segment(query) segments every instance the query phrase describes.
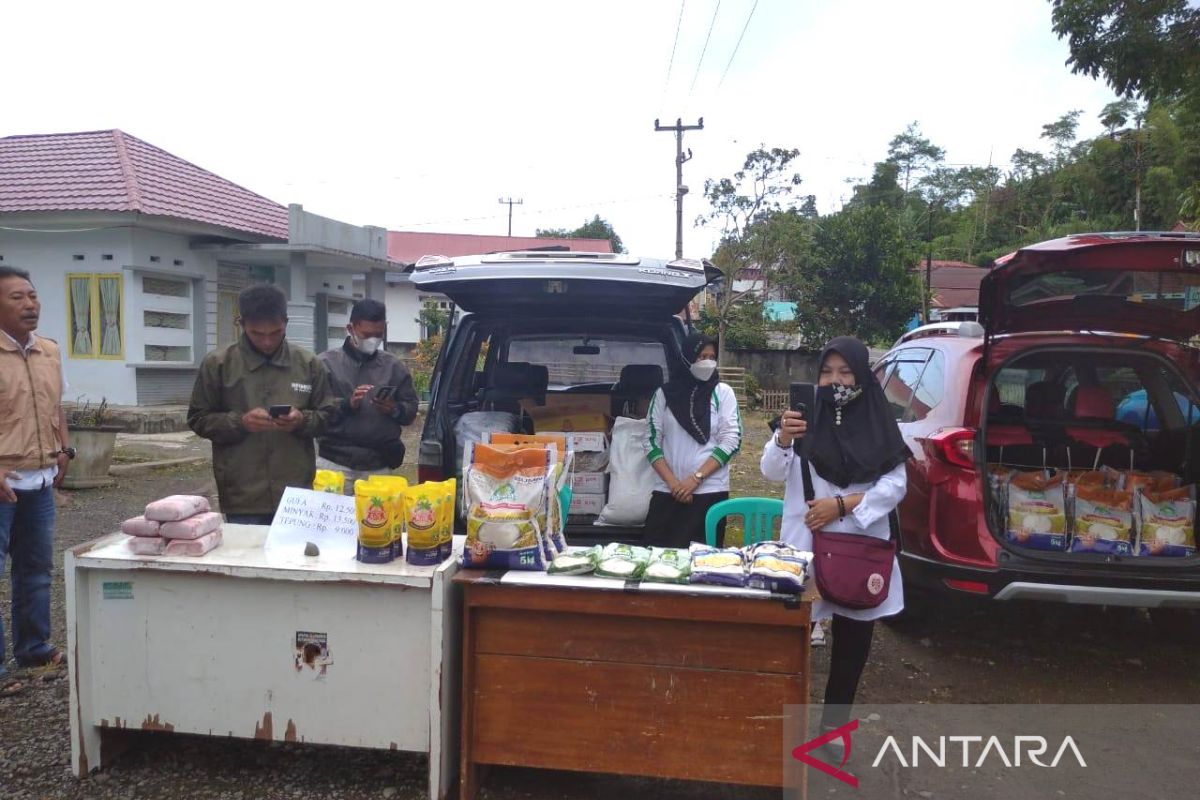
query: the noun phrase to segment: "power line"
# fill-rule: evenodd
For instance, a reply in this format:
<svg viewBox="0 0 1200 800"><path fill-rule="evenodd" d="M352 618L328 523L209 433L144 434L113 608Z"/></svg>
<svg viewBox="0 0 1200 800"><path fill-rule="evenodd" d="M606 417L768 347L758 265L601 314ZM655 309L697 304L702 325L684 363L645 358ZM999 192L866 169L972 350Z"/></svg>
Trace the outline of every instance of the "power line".
<svg viewBox="0 0 1200 800"><path fill-rule="evenodd" d="M720 80L717 88L720 89L739 49L756 9L759 1L755 0L747 17L747 19Z"/></svg>
<svg viewBox="0 0 1200 800"><path fill-rule="evenodd" d="M666 94L668 90L670 79L672 73L673 63L678 43L681 27L682 20L686 4L686 0L681 0L681 5L678 17L676 30L667 72L663 87L662 98L660 101L660 112L665 101Z"/></svg>
<svg viewBox="0 0 1200 800"><path fill-rule="evenodd" d="M721 2L717 0L716 6L705 41L688 94L689 99L693 93L703 62L719 10Z"/></svg>
<svg viewBox="0 0 1200 800"><path fill-rule="evenodd" d="M537 216L559 211L573 210L581 208L592 208L654 200L674 197L674 193L656 193L656 194L581 203L548 208L532 208L526 216ZM449 218L419 222L398 223L394 229L401 230L412 228L466 222L486 221L505 218L506 213L501 213L461 218Z"/></svg>

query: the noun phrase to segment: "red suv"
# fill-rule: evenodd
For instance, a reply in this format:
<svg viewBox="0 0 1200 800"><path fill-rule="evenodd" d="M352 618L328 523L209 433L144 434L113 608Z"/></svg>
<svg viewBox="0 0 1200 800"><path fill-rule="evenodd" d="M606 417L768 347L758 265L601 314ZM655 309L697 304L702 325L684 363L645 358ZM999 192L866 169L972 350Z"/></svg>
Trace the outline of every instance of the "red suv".
<svg viewBox="0 0 1200 800"><path fill-rule="evenodd" d="M1065 474L1064 485L1093 470L1123 487L1150 473L1170 473L1170 480L1186 487L1200 482L1200 394L1200 235L1187 233L1083 234L1032 245L1000 260L980 285L980 322L929 326L906 335L878 363L875 369L914 455L909 461L908 493L898 512L903 578L909 587L995 598L1145 607L1175 618L1174 609L1200 609L1200 556L1185 547L1172 547L1170 557L1139 550L1136 532L1118 547L1096 549L1085 528L1078 538L1071 534L1071 500L1064 500L1068 520L1062 534L1034 537L1036 549L1024 534L1014 536L1005 504L1011 490L1005 476L1023 471L1035 476ZM1185 506L1191 525L1178 534L1194 546L1195 506ZM1044 531L1059 530L1044 519Z"/></svg>

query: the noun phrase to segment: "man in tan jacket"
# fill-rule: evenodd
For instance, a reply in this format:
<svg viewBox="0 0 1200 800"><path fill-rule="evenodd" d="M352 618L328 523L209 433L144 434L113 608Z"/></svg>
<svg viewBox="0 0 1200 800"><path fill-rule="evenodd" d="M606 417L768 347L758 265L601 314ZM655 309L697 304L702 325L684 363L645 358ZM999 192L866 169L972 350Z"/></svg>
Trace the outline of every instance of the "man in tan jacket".
<svg viewBox="0 0 1200 800"><path fill-rule="evenodd" d="M67 427L61 404L64 383L60 350L55 342L34 333L39 321L40 303L28 272L0 264L0 574L8 557L12 560L11 577L13 654L20 667L62 663L63 652L49 643L51 628L51 584L55 514L53 489L61 484L74 451L69 447ZM0 674L4 673L5 649L4 624L0 618ZM11 693L15 686L10 684L3 690Z"/></svg>

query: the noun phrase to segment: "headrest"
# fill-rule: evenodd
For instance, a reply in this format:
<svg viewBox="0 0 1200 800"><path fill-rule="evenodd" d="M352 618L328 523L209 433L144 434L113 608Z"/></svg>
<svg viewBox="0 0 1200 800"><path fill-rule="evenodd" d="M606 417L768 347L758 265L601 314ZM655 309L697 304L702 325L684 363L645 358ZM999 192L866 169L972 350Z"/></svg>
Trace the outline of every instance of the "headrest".
<svg viewBox="0 0 1200 800"><path fill-rule="evenodd" d="M650 394L663 384L663 371L660 365L632 364L624 366L621 370L618 384L626 392Z"/></svg>
<svg viewBox="0 0 1200 800"><path fill-rule="evenodd" d="M536 365L525 362L508 362L494 364L489 383L489 394L495 397L505 397L515 399L540 397L546 395L549 379L548 368L544 365Z"/></svg>
<svg viewBox="0 0 1200 800"><path fill-rule="evenodd" d="M1074 400L1074 416L1078 419L1100 419L1109 420L1114 418L1115 412L1114 402L1108 390L1099 386L1081 386L1076 389Z"/></svg>

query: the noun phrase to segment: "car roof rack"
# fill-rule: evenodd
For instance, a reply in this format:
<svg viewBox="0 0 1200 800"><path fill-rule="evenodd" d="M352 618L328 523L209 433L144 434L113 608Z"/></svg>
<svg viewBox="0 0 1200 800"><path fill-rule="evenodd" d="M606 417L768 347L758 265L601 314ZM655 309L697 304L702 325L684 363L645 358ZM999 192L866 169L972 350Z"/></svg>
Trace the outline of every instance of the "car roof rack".
<svg viewBox="0 0 1200 800"><path fill-rule="evenodd" d="M973 321L934 323L918 327L902 335L895 343L893 347L919 339L943 336L956 336L966 338L983 338L985 331L983 326Z"/></svg>

